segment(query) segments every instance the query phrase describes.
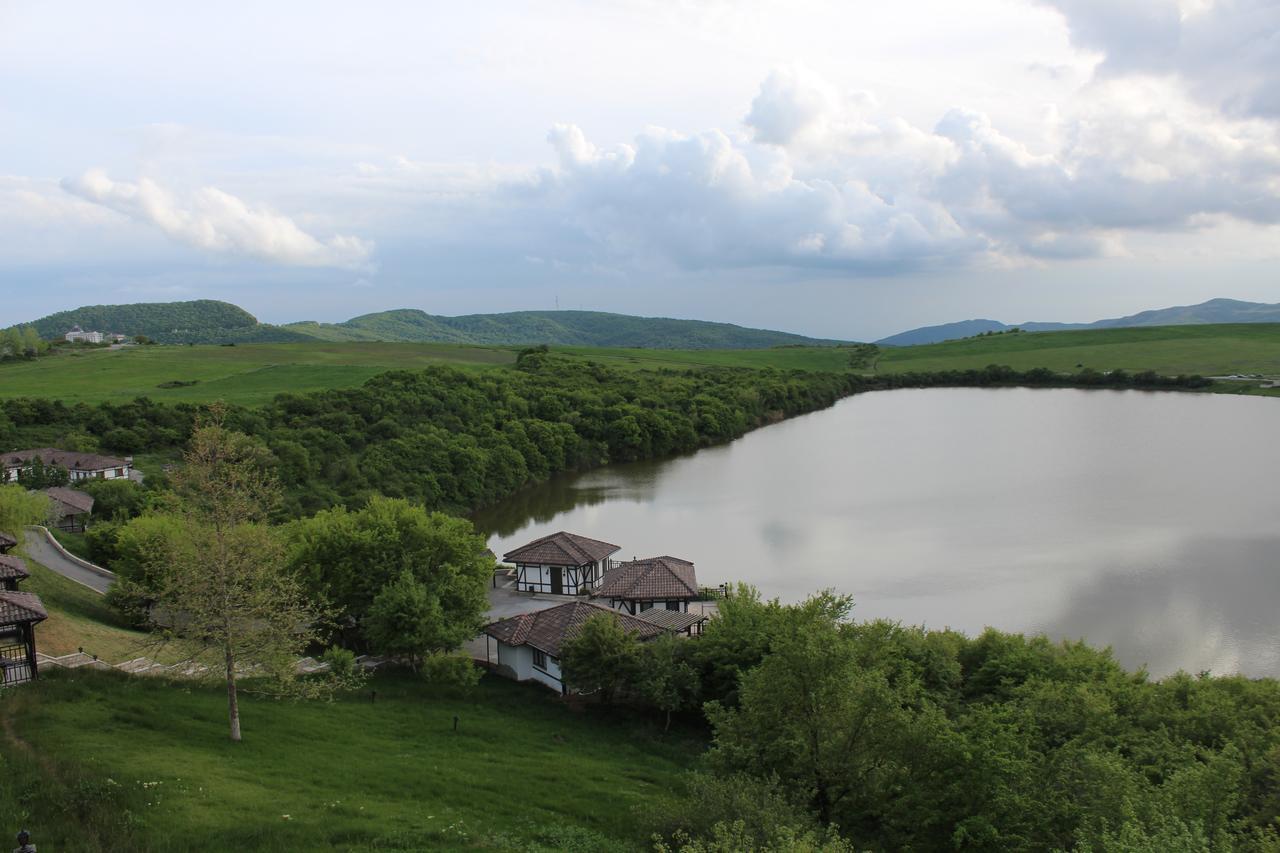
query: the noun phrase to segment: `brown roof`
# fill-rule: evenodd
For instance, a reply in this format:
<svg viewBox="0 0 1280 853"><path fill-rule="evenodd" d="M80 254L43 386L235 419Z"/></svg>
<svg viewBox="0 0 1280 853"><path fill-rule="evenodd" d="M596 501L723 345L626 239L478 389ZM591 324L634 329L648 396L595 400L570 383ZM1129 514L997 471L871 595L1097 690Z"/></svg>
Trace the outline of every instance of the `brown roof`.
<svg viewBox="0 0 1280 853"><path fill-rule="evenodd" d="M693 612L673 611L658 607L654 607L640 612L635 617L666 629L676 631L682 631L693 625L706 621L708 617L704 614Z"/></svg>
<svg viewBox="0 0 1280 853"><path fill-rule="evenodd" d="M4 552L16 546L17 544L17 539L11 535L0 531L0 552Z"/></svg>
<svg viewBox="0 0 1280 853"><path fill-rule="evenodd" d="M44 490L49 496L62 505L60 512L64 516L91 512L95 502L93 497L85 492L64 487L51 487Z"/></svg>
<svg viewBox="0 0 1280 853"><path fill-rule="evenodd" d="M620 550L620 546L582 536L561 531L538 539L503 555L504 561L517 563L555 565L580 567L601 560Z"/></svg>
<svg viewBox="0 0 1280 853"><path fill-rule="evenodd" d="M29 573L26 567L25 562L22 558L16 556L6 555L0 555L0 580L4 580L15 579L20 580L29 577Z"/></svg>
<svg viewBox="0 0 1280 853"><path fill-rule="evenodd" d="M493 623L483 629L485 633L506 644L516 646L526 644L558 657L565 642L575 636L589 618L600 613L612 614L617 617L625 630L638 635L642 639L649 639L662 633L663 629L651 623L591 602L575 601L536 612L523 614Z"/></svg>
<svg viewBox="0 0 1280 853"><path fill-rule="evenodd" d="M31 593L0 590L0 625L9 625L31 623L43 621L48 615L38 595Z"/></svg>
<svg viewBox="0 0 1280 853"><path fill-rule="evenodd" d="M684 599L697 597L698 590L693 563L669 556L661 556L620 563L607 573L593 595L597 597L634 600Z"/></svg>
<svg viewBox="0 0 1280 853"><path fill-rule="evenodd" d="M46 465L56 465L71 471L96 471L124 467L130 463L122 459L95 454L63 450L55 448L38 448L7 452L0 454L0 462L6 467L23 467L37 457Z"/></svg>

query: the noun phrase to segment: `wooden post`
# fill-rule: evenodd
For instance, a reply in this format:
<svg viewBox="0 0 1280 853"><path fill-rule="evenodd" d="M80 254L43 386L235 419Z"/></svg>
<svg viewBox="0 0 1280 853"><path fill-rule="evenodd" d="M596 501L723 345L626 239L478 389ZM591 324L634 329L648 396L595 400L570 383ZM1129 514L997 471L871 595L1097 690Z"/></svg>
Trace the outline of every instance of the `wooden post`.
<svg viewBox="0 0 1280 853"><path fill-rule="evenodd" d="M35 680L38 676L34 637L34 626L28 622L25 628L27 651L27 661L31 680Z"/></svg>

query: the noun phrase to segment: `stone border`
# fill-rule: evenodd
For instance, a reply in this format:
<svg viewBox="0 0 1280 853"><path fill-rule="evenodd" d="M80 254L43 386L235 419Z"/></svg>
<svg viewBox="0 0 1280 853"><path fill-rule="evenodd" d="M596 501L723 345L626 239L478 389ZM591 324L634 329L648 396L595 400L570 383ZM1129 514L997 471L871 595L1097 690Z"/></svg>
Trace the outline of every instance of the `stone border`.
<svg viewBox="0 0 1280 853"><path fill-rule="evenodd" d="M67 560L82 568L112 580L116 578L115 573L69 552L44 525L31 525L28 529L41 531L47 542Z"/></svg>

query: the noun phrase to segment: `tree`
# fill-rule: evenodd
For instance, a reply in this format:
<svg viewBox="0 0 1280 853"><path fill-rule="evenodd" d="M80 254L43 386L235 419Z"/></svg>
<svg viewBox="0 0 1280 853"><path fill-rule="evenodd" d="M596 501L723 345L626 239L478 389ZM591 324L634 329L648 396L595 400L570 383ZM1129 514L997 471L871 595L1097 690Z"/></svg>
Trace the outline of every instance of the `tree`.
<svg viewBox="0 0 1280 853"><path fill-rule="evenodd" d="M427 586L417 580L411 570L405 569L397 579L385 585L372 602L364 624L365 633L374 650L382 654L407 657L416 671L423 656L432 651L456 647L449 642L453 639L444 635L445 622L439 601Z"/></svg>
<svg viewBox="0 0 1280 853"><path fill-rule="evenodd" d="M288 526L289 566L318 600L342 611L346 644L353 647L372 646L369 617L376 599L389 584L401 582L406 571L421 588L436 615L427 649L452 649L478 634L488 607L487 591L494 564L483 537L477 536L468 520L430 512L405 500L374 497L358 512L340 508L324 511Z"/></svg>
<svg viewBox="0 0 1280 853"><path fill-rule="evenodd" d="M125 478L95 480L88 480L79 485L79 489L93 496L95 502L92 513L95 519L124 522L141 515L148 502L148 495L137 483Z"/></svg>
<svg viewBox="0 0 1280 853"><path fill-rule="evenodd" d="M625 630L616 614L602 612L586 620L575 635L566 641L562 649L561 664L566 684L583 693L599 693L604 703L609 704L623 686L633 683L638 671L640 648L636 635Z"/></svg>
<svg viewBox="0 0 1280 853"><path fill-rule="evenodd" d="M0 531L21 537L24 526L47 523L52 510L51 502L48 496L39 492L31 492L23 485L0 485Z"/></svg>
<svg viewBox="0 0 1280 853"><path fill-rule="evenodd" d="M224 429L219 410L210 421L197 426L185 457L185 465L174 476L177 514L183 523L182 534L169 555L170 564L152 612L152 622L168 636L193 647L193 658L208 657L216 661L227 691L230 740L242 740L237 681L243 673L264 677L283 689L294 685L297 658L316 638L320 612L307 600L298 578L285 569L282 539L264 523L279 499L279 488L264 466L266 452L247 437Z"/></svg>
<svg viewBox="0 0 1280 853"><path fill-rule="evenodd" d="M50 487L65 486L69 483L69 473L66 469L54 464L47 465L38 457L34 457L29 464L18 471L18 482L28 489L35 490L42 490Z"/></svg>
<svg viewBox="0 0 1280 853"><path fill-rule="evenodd" d="M681 640L671 634L665 634L643 645L641 652L637 686L643 699L665 714L664 733L669 729L672 713L695 707L701 684L698 673L688 661L691 644Z"/></svg>

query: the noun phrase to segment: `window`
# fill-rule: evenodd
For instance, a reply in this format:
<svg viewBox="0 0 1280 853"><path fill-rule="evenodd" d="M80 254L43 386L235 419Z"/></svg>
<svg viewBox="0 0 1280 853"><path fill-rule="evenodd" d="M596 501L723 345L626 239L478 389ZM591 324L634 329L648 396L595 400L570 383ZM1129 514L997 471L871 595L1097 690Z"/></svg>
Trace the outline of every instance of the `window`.
<svg viewBox="0 0 1280 853"><path fill-rule="evenodd" d="M124 469L122 468L115 469L115 474L117 478L121 478L125 476Z"/></svg>
<svg viewBox="0 0 1280 853"><path fill-rule="evenodd" d="M544 651L533 649L533 663L535 667L545 671L547 667L547 657Z"/></svg>
<svg viewBox="0 0 1280 853"><path fill-rule="evenodd" d="M681 611L681 605L680 601L676 600L668 600L665 604L666 610L671 611Z"/></svg>

